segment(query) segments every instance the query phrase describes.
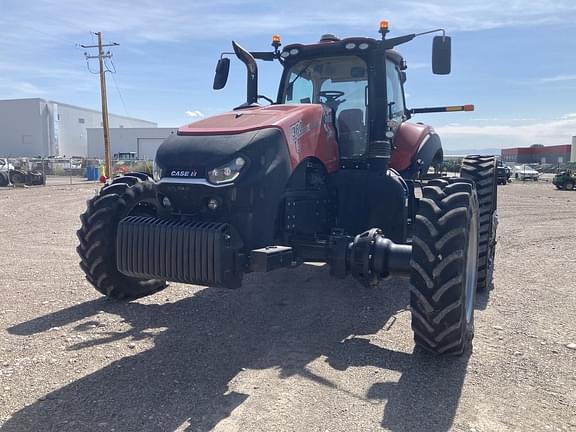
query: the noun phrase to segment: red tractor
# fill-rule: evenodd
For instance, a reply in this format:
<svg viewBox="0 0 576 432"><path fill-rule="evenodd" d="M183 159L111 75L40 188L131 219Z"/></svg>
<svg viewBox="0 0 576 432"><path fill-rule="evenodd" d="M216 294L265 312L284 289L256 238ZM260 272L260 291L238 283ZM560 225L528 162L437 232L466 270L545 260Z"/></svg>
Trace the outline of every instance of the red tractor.
<svg viewBox="0 0 576 432"><path fill-rule="evenodd" d="M410 277L412 322L416 345L436 354L462 354L472 340L475 293L491 286L496 230L496 158L473 156L464 159L460 177L424 180L429 170L444 159L440 138L430 126L407 121L417 113L472 110L472 106L406 109L404 91L406 62L394 48L421 34L387 38L387 22L382 21L379 39L360 37L342 39L325 34L317 44L292 44L281 49L280 37L274 36L272 52L250 52L233 42L234 53L247 69L247 101L232 111L186 125L162 144L156 153L154 179L143 173L130 173L116 178L89 201L79 232L81 265L88 279L101 294L117 299L131 300L164 290L167 281L231 288L240 288L244 273L269 271L306 262L328 262L333 277L343 278L350 274L368 288L392 274ZM257 94L258 60L281 62L283 71L276 100ZM433 73L450 73L450 38L444 34L433 39ZM225 87L231 61L223 55L217 65L214 89Z"/></svg>

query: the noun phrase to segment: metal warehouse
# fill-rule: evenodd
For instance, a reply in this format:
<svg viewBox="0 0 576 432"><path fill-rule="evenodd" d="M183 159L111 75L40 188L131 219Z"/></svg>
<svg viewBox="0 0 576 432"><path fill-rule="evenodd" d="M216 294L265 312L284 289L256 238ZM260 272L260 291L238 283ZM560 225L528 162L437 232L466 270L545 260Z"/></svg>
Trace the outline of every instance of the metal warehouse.
<svg viewBox="0 0 576 432"><path fill-rule="evenodd" d="M24 99L0 100L0 156L6 157L65 156L79 156L84 157L88 155L87 128L100 128L102 124L102 115L99 111L54 101L49 101L38 98ZM157 128L157 123L149 121L112 114L109 117L110 128Z"/></svg>
<svg viewBox="0 0 576 432"><path fill-rule="evenodd" d="M157 149L160 145L169 135L177 133L177 128L110 128L110 138L111 154L124 153L135 153L137 159L146 160L153 160ZM91 158L96 158L100 159L104 157L104 141L102 128L88 128L88 147L87 156Z"/></svg>
<svg viewBox="0 0 576 432"><path fill-rule="evenodd" d="M567 144L565 145L557 145L551 146L535 145L528 147L522 147L502 149L501 154L501 159L505 162L544 164L560 164L568 162L571 160L572 145Z"/></svg>

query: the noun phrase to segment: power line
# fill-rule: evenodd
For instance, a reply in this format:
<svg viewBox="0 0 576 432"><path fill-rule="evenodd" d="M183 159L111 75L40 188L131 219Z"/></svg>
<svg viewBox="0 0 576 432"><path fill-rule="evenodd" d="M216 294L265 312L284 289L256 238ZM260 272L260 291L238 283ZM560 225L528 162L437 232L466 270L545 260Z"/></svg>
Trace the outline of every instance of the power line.
<svg viewBox="0 0 576 432"><path fill-rule="evenodd" d="M126 115L129 116L129 114L123 97L117 82L116 77L115 79L116 70L115 66L111 60L110 61L111 63L114 68L114 72L110 72L116 89L124 109Z"/></svg>

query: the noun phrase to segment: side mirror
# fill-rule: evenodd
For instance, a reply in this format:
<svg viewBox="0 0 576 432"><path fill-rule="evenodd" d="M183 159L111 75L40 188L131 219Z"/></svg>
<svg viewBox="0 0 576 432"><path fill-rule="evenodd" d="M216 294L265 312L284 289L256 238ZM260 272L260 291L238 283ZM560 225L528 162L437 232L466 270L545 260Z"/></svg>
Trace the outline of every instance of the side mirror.
<svg viewBox="0 0 576 432"><path fill-rule="evenodd" d="M443 75L449 74L451 71L451 38L447 36L435 36L433 39L432 62L432 69L434 74Z"/></svg>
<svg viewBox="0 0 576 432"><path fill-rule="evenodd" d="M215 74L213 86L213 90L219 90L225 87L228 78L230 66L230 59L225 57L220 59L217 64Z"/></svg>

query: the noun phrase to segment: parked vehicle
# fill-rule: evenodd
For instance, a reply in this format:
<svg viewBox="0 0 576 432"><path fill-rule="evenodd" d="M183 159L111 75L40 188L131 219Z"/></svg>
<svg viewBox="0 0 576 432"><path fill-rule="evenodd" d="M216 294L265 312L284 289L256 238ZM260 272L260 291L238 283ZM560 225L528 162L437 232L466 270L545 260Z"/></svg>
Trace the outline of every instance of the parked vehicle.
<svg viewBox="0 0 576 432"><path fill-rule="evenodd" d="M18 185L41 185L45 183L45 177L42 172L27 169L25 164L21 168L17 168L5 158L0 158L0 186L7 186L11 184Z"/></svg>
<svg viewBox="0 0 576 432"><path fill-rule="evenodd" d="M555 186L559 189L570 190L574 190L576 187L576 173L569 170L563 171L554 176L552 181Z"/></svg>
<svg viewBox="0 0 576 432"><path fill-rule="evenodd" d="M6 172L14 169L14 165L9 162L8 159L4 158L0 158L0 171L2 171Z"/></svg>
<svg viewBox="0 0 576 432"><path fill-rule="evenodd" d="M436 354L460 355L472 344L475 291L491 287L497 223L496 159L491 156L470 156L463 159L460 177L433 179L422 185L422 177L444 157L440 138L430 126L408 121L415 113L472 111L473 105L407 109L404 105L405 60L394 48L415 38L416 33L387 39L388 22L381 22L381 40L366 37L338 38L330 33L314 44L292 44L281 49L280 37L274 36L271 52L249 52L233 41L234 54L247 68L247 100L231 112L207 118L183 127L163 142L156 154L154 179L143 173L130 173L116 178L89 201L78 235L81 266L89 282L103 295L128 301L164 290L167 280L206 286L240 288L244 274L293 267L304 262L328 262L333 277L352 276L369 288L390 275L407 275L411 281L410 299L415 345ZM283 69L276 101L258 94L256 59L279 62ZM445 35L434 37L432 63L435 74L450 73L450 38ZM222 89L227 81L230 59L223 56L217 66L213 88Z"/></svg>
<svg viewBox="0 0 576 432"><path fill-rule="evenodd" d="M6 186L10 184L10 174L9 174L13 169L14 171L14 166L6 159L4 158L0 158L0 187Z"/></svg>
<svg viewBox="0 0 576 432"><path fill-rule="evenodd" d="M511 174L511 169L507 166L500 164L499 164L496 169L497 169L497 183L500 185L506 185L510 182Z"/></svg>
<svg viewBox="0 0 576 432"><path fill-rule="evenodd" d="M522 180L529 180L538 181L540 173L530 166L525 164L523 165L514 166L513 172L515 179Z"/></svg>

